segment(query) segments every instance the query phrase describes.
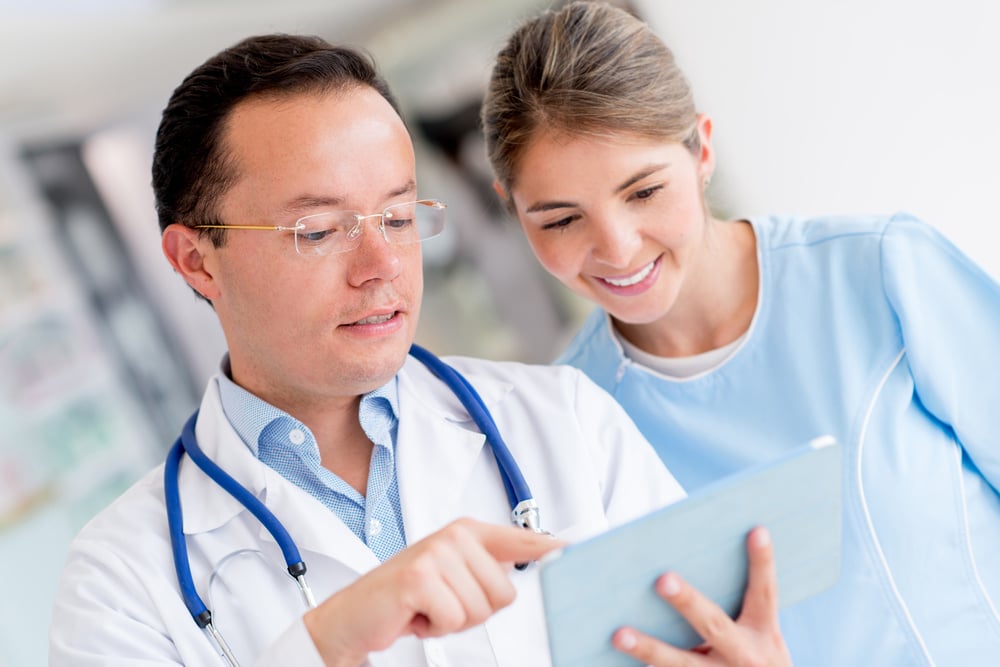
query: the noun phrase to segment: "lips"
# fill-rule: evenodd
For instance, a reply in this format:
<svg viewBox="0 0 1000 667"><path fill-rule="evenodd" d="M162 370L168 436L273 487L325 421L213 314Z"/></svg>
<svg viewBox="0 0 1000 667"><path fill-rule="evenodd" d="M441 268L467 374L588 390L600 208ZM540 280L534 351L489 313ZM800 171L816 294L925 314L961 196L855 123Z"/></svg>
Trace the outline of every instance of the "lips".
<svg viewBox="0 0 1000 667"><path fill-rule="evenodd" d="M652 261L636 272L626 276L612 278L608 277L599 279L607 283L616 287L628 287L639 283L643 280L648 277L655 267L657 261Z"/></svg>
<svg viewBox="0 0 1000 667"><path fill-rule="evenodd" d="M398 311L393 311L391 312L377 315L373 315L351 323L351 326L366 325L374 325L381 324L388 321L397 315Z"/></svg>

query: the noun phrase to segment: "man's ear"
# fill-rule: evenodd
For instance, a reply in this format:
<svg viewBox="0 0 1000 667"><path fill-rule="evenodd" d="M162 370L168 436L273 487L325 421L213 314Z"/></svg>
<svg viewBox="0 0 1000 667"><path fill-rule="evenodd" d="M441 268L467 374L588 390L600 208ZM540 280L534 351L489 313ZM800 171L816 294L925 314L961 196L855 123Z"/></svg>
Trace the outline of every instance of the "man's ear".
<svg viewBox="0 0 1000 667"><path fill-rule="evenodd" d="M170 264L194 290L209 301L213 301L218 295L218 287L210 267L206 265L206 255L214 250L211 240L203 236L196 230L181 224L176 223L168 226L162 233L161 244L163 252Z"/></svg>

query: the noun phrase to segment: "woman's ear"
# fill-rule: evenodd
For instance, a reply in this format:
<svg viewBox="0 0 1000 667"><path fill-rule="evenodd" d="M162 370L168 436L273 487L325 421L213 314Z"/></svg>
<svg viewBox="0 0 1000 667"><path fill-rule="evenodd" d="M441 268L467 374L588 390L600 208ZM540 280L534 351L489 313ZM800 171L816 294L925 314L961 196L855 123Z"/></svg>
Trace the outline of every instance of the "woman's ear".
<svg viewBox="0 0 1000 667"><path fill-rule="evenodd" d="M493 188L497 195L506 203L508 199L507 194L502 184L497 180L493 180Z"/></svg>
<svg viewBox="0 0 1000 667"><path fill-rule="evenodd" d="M712 127L713 127L711 118L705 114L698 114L697 119L697 127L700 148L697 156L698 170L700 179L703 185L707 186L708 181L710 181L715 169L715 156L713 147L711 141Z"/></svg>
<svg viewBox="0 0 1000 667"><path fill-rule="evenodd" d="M210 268L206 262L207 255L215 250L211 240L203 236L196 230L181 224L175 223L166 227L162 234L161 245L164 254L175 271L181 275L191 288L209 301L213 301L218 294L217 284Z"/></svg>

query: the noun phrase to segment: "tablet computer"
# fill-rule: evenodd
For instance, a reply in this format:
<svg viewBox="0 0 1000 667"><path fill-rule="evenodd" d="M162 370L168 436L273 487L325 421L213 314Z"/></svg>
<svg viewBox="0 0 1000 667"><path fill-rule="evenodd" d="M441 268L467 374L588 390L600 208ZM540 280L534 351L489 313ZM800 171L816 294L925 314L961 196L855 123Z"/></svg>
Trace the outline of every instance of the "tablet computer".
<svg viewBox="0 0 1000 667"><path fill-rule="evenodd" d="M735 617L739 613L747 580L746 536L753 527L764 524L771 534L778 579L780 607L788 606L831 586L839 576L841 529L841 449L832 437L823 436L777 459L712 483L680 501L584 541L567 546L542 560L540 575L553 666L623 667L636 665L634 660L611 647L611 635L625 624L679 647L692 648L703 641L689 624L654 591L654 581L665 572L673 570Z"/></svg>

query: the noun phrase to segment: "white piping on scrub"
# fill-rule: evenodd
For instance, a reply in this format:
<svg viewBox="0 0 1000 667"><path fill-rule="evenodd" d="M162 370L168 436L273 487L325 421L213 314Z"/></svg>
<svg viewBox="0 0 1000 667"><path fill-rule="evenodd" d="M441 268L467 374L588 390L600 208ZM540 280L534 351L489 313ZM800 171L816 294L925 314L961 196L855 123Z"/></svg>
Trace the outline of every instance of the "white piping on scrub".
<svg viewBox="0 0 1000 667"><path fill-rule="evenodd" d="M978 567L972 545L968 520L968 514L964 486L963 474L961 461L962 457L962 452L961 448L956 448L956 460L960 494L962 506L964 537L975 581L988 605L995 620L1000 624L1000 617L994 604L981 579Z"/></svg>
<svg viewBox="0 0 1000 667"><path fill-rule="evenodd" d="M880 381L866 412L859 435L857 453L857 481L862 508L868 529L879 559L886 573L892 592L901 608L907 622L918 642L928 663L933 667L935 663L929 652L897 587L876 534L871 518L864 490L862 475L862 456L865 439L871 416L882 391L890 376L905 356L905 346L892 363Z"/></svg>

